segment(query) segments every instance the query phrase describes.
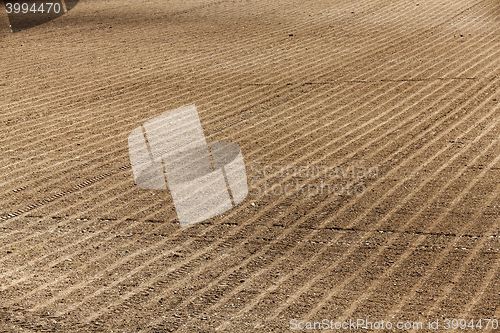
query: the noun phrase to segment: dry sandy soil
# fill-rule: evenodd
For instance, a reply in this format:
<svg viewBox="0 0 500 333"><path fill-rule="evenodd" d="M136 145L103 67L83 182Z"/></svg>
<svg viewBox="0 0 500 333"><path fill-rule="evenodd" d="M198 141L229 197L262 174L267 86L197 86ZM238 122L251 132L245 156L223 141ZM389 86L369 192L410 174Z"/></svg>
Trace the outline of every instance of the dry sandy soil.
<svg viewBox="0 0 500 333"><path fill-rule="evenodd" d="M445 319L482 320L483 332L488 319L500 319L500 2L491 0L370 0L364 1L330 0L84 0L64 16L25 31L10 33L4 7L0 16L0 96L0 332L297 332L292 323L365 319L388 322L422 322L427 332L428 322L439 320L438 331L445 331ZM132 130L147 120L175 108L195 103L208 141L234 142L241 146L248 174L249 194L241 204L220 216L181 229L169 191L142 190L134 183L126 140ZM315 166L343 168L337 177L314 174ZM297 193L280 193L286 185L298 182L306 187ZM303 168L301 173L271 174L281 168ZM321 184L337 190L314 192Z"/></svg>

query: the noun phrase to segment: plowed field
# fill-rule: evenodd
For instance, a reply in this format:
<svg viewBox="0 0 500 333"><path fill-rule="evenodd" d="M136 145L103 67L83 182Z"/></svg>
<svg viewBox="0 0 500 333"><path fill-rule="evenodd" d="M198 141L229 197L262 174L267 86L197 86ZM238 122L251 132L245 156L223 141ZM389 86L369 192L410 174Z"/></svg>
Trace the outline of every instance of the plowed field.
<svg viewBox="0 0 500 333"><path fill-rule="evenodd" d="M2 3L0 21L0 332L270 332L325 331L332 326L359 320L397 324L412 324L405 331L429 331L429 323L439 322L436 331L446 331L446 319L464 319L479 332L493 331L500 318L500 2L491 0L369 0L365 1L329 0L83 0L67 14L27 30L12 32ZM134 184L127 139L133 129L164 112L195 103L207 141L235 142L242 149L250 192L244 201L222 215L181 228L169 190L146 190ZM369 331L370 327L351 327L334 331Z"/></svg>

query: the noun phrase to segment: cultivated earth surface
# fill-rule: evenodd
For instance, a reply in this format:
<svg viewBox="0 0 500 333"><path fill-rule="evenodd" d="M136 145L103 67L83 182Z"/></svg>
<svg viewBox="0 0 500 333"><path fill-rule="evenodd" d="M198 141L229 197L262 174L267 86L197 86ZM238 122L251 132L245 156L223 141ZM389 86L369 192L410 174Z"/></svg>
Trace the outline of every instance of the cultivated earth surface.
<svg viewBox="0 0 500 333"><path fill-rule="evenodd" d="M427 332L428 322L439 320L439 331L444 331L444 319L482 320L484 332L487 319L500 319L500 2L491 0L371 0L365 1L285 0L83 0L64 16L27 30L11 33L4 7L0 10L0 332L296 332L290 322L355 320L359 318L388 322L422 322ZM204 222L181 228L169 191L145 190L134 184L126 138L135 127L160 114L188 104L196 104L207 141L234 142L241 147L247 170L250 195L234 209Z"/></svg>

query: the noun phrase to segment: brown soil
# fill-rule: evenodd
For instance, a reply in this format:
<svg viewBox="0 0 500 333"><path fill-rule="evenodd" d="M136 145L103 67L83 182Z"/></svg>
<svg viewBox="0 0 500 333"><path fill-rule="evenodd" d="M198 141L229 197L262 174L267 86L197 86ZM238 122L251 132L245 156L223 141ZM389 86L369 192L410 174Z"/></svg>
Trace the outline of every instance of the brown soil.
<svg viewBox="0 0 500 333"><path fill-rule="evenodd" d="M5 14L0 15L1 70L0 79L0 332L293 332L290 321L356 320L424 322L439 320L439 331L444 331L445 319L483 319L500 319L500 77L500 3L492 0L403 0L333 1L311 0L142 0L87 0L54 21L12 34ZM242 148L251 192L240 205L220 216L181 229L169 192L140 189L133 182L126 137L143 122L169 110L195 103L208 141L235 142ZM285 174L283 178L262 175L258 171L295 167L310 171L314 166L343 167L338 178ZM322 182L332 185L358 185L358 193L306 193ZM275 195L287 184L299 181L306 189L296 195ZM363 173L363 168L378 168L378 174Z"/></svg>

